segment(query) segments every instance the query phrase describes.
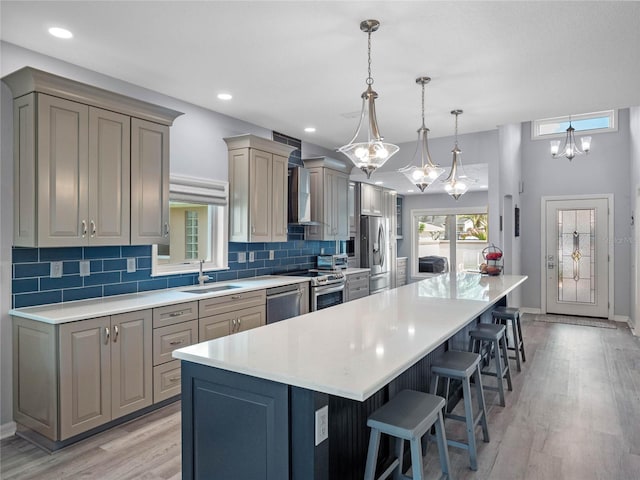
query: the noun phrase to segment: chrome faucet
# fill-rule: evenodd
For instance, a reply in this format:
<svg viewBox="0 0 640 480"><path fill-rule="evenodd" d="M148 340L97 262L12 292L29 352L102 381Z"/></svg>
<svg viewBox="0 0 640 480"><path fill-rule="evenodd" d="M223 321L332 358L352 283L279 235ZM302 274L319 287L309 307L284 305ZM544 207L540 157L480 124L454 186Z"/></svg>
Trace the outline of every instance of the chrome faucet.
<svg viewBox="0 0 640 480"><path fill-rule="evenodd" d="M204 286L205 282L211 279L211 277L203 274L203 265L205 261L206 260L200 260L199 267L199 272L198 281L200 286Z"/></svg>

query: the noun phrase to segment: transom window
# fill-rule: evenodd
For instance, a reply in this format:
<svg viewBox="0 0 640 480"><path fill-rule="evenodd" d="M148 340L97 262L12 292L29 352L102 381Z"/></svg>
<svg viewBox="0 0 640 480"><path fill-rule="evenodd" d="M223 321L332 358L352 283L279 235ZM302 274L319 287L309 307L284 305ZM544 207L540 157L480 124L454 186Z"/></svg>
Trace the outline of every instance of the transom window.
<svg viewBox="0 0 640 480"><path fill-rule="evenodd" d="M617 131L617 110L609 110L607 111L596 112L590 113L536 120L532 122L532 138L537 139L559 137L565 136L570 121L577 134L581 134Z"/></svg>

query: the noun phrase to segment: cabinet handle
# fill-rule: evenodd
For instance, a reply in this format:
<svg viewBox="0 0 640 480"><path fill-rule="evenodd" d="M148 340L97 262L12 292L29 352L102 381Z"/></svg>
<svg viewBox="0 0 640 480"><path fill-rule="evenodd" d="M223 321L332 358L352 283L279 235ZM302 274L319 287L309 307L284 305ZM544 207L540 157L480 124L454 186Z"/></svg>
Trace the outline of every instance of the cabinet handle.
<svg viewBox="0 0 640 480"><path fill-rule="evenodd" d="M255 233L255 226L253 225L251 225L251 232L252 234Z"/></svg>
<svg viewBox="0 0 640 480"><path fill-rule="evenodd" d="M95 220L91 220L90 222L91 228L91 236L92 238L95 237L96 233L96 225L94 221Z"/></svg>
<svg viewBox="0 0 640 480"><path fill-rule="evenodd" d="M164 237L168 237L169 235L169 226L168 222L165 222L164 227Z"/></svg>
<svg viewBox="0 0 640 480"><path fill-rule="evenodd" d="M169 314L169 317L175 317L182 316L184 313L184 311L181 311L177 312L173 312Z"/></svg>
<svg viewBox="0 0 640 480"><path fill-rule="evenodd" d="M169 379L168 377L168 380L170 383L174 383L178 381L180 381L181 378L179 377L170 377Z"/></svg>
<svg viewBox="0 0 640 480"><path fill-rule="evenodd" d="M237 319L232 319L232 326L231 331L232 333L235 332Z"/></svg>
<svg viewBox="0 0 640 480"><path fill-rule="evenodd" d="M109 342L110 336L110 332L109 327L105 327L105 344L106 346Z"/></svg>
<svg viewBox="0 0 640 480"><path fill-rule="evenodd" d="M116 343L118 339L119 329L117 325L116 325L112 328L114 328L114 337L113 342Z"/></svg>
<svg viewBox="0 0 640 480"><path fill-rule="evenodd" d="M82 238L85 238L87 234L87 225L85 220L82 220L81 225L82 234Z"/></svg>
<svg viewBox="0 0 640 480"><path fill-rule="evenodd" d="M234 300L240 299L242 297L239 295L233 295L230 297Z"/></svg>
<svg viewBox="0 0 640 480"><path fill-rule="evenodd" d="M241 327L241 318L238 318L237 323L237 331L239 331Z"/></svg>
<svg viewBox="0 0 640 480"><path fill-rule="evenodd" d="M181 341L173 341L169 342L169 345L173 346L175 345L179 345L183 343L183 340L179 340Z"/></svg>

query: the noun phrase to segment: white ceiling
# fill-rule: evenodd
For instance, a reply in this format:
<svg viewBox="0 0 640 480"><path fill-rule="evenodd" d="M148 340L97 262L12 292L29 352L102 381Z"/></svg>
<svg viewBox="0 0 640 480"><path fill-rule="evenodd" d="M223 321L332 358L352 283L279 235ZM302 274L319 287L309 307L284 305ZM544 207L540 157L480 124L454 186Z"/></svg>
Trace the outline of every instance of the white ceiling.
<svg viewBox="0 0 640 480"><path fill-rule="evenodd" d="M413 142L420 122L420 90L414 79L425 74L433 78L427 89L427 122L432 138L452 135L453 125L450 109L461 108L466 112L460 119L460 133L494 130L498 125L556 116L640 105L640 2L434 1L328 1L320 2L160 1L42 2L0 1L2 40L332 149L349 141L358 119L344 117L359 111L366 73L366 35L359 30L359 21L373 17L381 22L380 30L372 35L372 72L379 98L377 108L381 133L392 143ZM58 40L46 33L49 26L64 26L74 33L73 40ZM221 91L233 93L233 101L223 102L215 97ZM303 132L306 125L318 128L314 135Z"/></svg>

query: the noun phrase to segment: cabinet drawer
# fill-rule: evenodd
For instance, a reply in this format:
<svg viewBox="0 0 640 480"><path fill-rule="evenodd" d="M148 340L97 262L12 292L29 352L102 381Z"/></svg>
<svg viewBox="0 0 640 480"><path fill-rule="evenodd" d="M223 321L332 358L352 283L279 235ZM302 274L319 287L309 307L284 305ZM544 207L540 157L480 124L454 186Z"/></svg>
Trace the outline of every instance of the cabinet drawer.
<svg viewBox="0 0 640 480"><path fill-rule="evenodd" d="M181 365L179 360L174 360L153 368L153 402L157 403L180 394L181 392Z"/></svg>
<svg viewBox="0 0 640 480"><path fill-rule="evenodd" d="M183 303L175 305L170 305L153 309L153 328L156 328L192 320L197 320L198 316L198 301L192 301L194 302Z"/></svg>
<svg viewBox="0 0 640 480"><path fill-rule="evenodd" d="M350 285L354 282L363 282L361 281L369 282L369 273L360 273L358 274L352 274L347 276L347 281Z"/></svg>
<svg viewBox="0 0 640 480"><path fill-rule="evenodd" d="M396 261L398 269L402 267L406 267L407 263L407 258L398 258Z"/></svg>
<svg viewBox="0 0 640 480"><path fill-rule="evenodd" d="M262 306L266 305L266 290L258 290L215 297L199 301L199 315L201 318L224 313L255 306Z"/></svg>
<svg viewBox="0 0 640 480"><path fill-rule="evenodd" d="M166 362L172 360L172 351L198 342L198 320L191 321L159 328L153 330L153 366L158 365Z"/></svg>
<svg viewBox="0 0 640 480"><path fill-rule="evenodd" d="M365 297L369 295L369 289L368 287L366 288L359 288L353 291L351 289L349 292L349 301L350 301Z"/></svg>
<svg viewBox="0 0 640 480"><path fill-rule="evenodd" d="M406 271L407 273L406 266L404 267L399 267L396 272L396 276L399 277L406 277Z"/></svg>

